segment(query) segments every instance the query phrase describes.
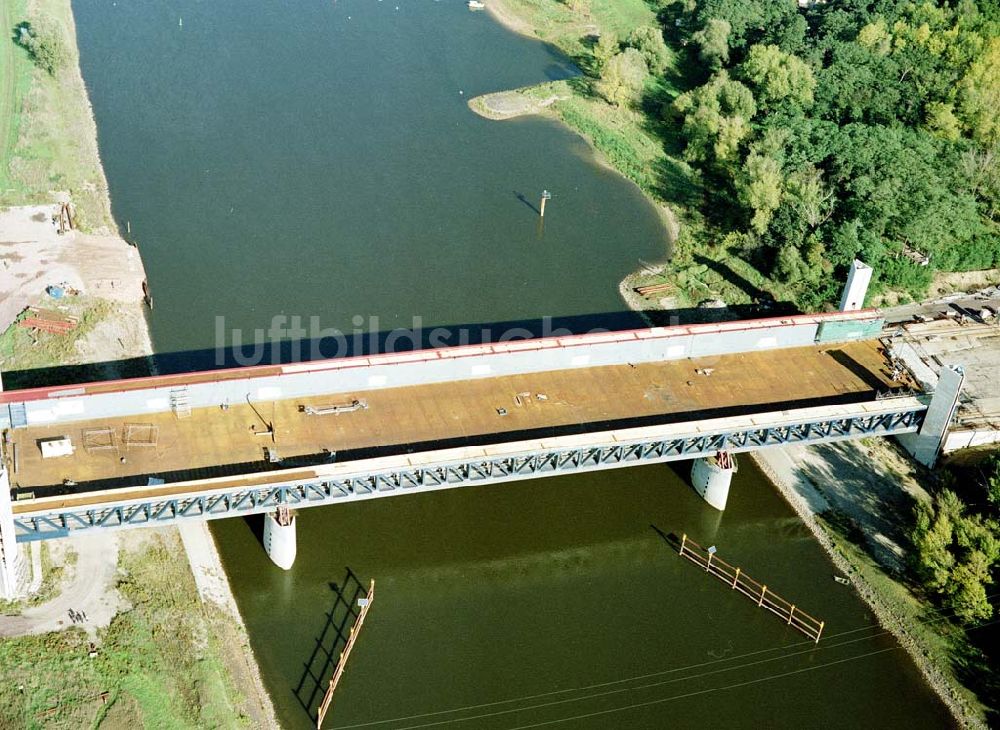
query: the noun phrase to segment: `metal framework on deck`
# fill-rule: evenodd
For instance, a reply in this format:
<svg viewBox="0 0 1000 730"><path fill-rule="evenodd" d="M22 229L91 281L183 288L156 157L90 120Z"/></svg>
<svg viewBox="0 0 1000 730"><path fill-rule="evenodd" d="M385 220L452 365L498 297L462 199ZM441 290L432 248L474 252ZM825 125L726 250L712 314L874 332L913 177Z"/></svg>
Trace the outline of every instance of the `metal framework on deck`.
<svg viewBox="0 0 1000 730"><path fill-rule="evenodd" d="M443 451L438 464L433 452L355 462L358 471L291 482L220 489L208 483L200 494L192 483L190 492L171 498L116 500L113 490L106 493L108 501L84 509L40 508L14 517L18 542L55 538L90 530L165 525L188 519L214 519L268 512L282 505L298 508L445 488L526 479L642 464L703 457L720 451L743 452L791 444L806 444L876 436L888 436L917 431L923 422L927 406L911 398L900 398L898 406L875 414L864 413L769 426L734 428L706 421L701 429L692 423L691 433L666 437L641 434L656 428L588 434L585 446L547 447L490 455L486 446L479 455L457 459Z"/></svg>

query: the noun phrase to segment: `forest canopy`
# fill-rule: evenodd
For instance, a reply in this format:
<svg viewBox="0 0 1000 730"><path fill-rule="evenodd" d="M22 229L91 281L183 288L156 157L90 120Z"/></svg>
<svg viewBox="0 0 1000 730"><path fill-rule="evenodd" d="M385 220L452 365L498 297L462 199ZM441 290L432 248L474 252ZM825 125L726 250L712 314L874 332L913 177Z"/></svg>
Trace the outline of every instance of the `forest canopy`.
<svg viewBox="0 0 1000 730"><path fill-rule="evenodd" d="M668 36L675 36L689 52L684 91L663 109L668 121L679 122L686 158L713 192L702 206L711 239L733 242L742 254L794 290L801 306L815 306L835 298L838 278L832 274L858 256L876 268L878 285L923 294L934 270L984 269L1000 265L1000 10L995 0L950 3L841 0L801 8L790 0L694 0L665 7L661 15Z"/></svg>

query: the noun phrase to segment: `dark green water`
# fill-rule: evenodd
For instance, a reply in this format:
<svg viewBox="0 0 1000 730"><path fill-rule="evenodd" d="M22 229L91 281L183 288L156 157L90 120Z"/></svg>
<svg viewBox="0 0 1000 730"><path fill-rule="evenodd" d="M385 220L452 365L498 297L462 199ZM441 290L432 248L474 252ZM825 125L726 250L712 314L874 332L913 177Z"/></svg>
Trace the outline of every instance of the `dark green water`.
<svg viewBox="0 0 1000 730"><path fill-rule="evenodd" d="M153 335L159 353L214 347L217 314L232 328L267 328L274 314L320 316L322 327L390 329L419 316L429 325L620 313L616 282L642 259L662 257L665 241L654 212L630 185L594 164L583 142L549 121L485 122L464 104L473 95L566 75L572 70L546 47L509 34L456 0L135 3L75 0L79 41L116 215L140 241L155 300ZM265 678L285 727L306 728L332 667L327 660L359 581L378 580L377 600L336 699L329 726L507 728L534 726L589 728L885 726L943 727L948 718L895 644L880 633L862 602L831 579L833 568L766 480L744 461L724 515L703 504L670 467L662 466L386 499L305 512L299 517L299 558L285 574L269 562L247 521L227 520L212 525ZM827 637L818 648L672 553L658 531L687 532L827 622ZM531 207L543 187L554 191L543 232Z"/></svg>
<svg viewBox="0 0 1000 730"><path fill-rule="evenodd" d="M304 705L314 710L331 669L317 644L342 650L337 631L347 612L331 582L353 603L358 580L376 579L376 599L335 700L330 728L387 720L367 727L518 728L564 719L556 726L577 728L760 727L947 727L948 718L893 640L883 635L853 591L832 581L833 567L766 479L744 459L724 514L709 508L668 465L377 500L300 514L298 526L300 553L292 572L274 569L245 521L222 521L212 526L279 712L287 727L309 727ZM819 647L677 555L656 530L689 533L828 624ZM465 706L474 709L420 717Z"/></svg>

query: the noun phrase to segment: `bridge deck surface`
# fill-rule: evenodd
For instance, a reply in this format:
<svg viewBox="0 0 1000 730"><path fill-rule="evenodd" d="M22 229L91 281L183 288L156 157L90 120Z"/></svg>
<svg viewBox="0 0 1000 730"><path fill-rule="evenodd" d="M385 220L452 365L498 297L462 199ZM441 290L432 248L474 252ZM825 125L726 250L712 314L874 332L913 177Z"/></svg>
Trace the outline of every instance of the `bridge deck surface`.
<svg viewBox="0 0 1000 730"><path fill-rule="evenodd" d="M13 487L34 488L59 485L59 489L38 493L70 493L110 487L106 480L120 480L120 486L145 484L147 475L161 475L171 482L199 477L195 470L224 465L257 465L244 471L258 471L265 465L265 447L275 449L282 459L321 453L325 449L338 452L338 461L351 457L351 452L370 456L395 446L397 451L418 443L430 448L482 440L501 441L504 434L581 431L667 421L683 421L870 398L874 391L902 385L890 380L885 359L877 340L832 346L799 348L646 364L595 367L479 379L286 400L255 404L261 416L274 424L274 439L254 434L266 426L249 405L194 409L189 417L179 419L171 412L16 429L9 434L17 450L17 469L10 462L11 448L5 449ZM126 423L150 424L159 428L156 446L123 446ZM353 398L366 399L369 409L335 415L307 415L299 411L303 405L320 406L349 402ZM39 440L62 436L71 437L75 450L71 456L42 458ZM84 447L84 431L114 428L117 448L88 451ZM68 479L81 484L68 490L60 486ZM518 406L514 396L529 393ZM698 374L709 367L712 374Z"/></svg>

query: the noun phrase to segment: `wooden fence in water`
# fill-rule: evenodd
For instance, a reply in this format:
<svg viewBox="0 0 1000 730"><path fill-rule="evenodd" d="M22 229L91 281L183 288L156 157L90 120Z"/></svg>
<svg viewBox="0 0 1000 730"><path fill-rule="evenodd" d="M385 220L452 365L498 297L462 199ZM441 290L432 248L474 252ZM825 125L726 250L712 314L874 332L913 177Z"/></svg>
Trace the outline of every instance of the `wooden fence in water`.
<svg viewBox="0 0 1000 730"><path fill-rule="evenodd" d="M768 589L766 585L755 581L744 573L740 567L734 567L687 537L685 533L682 538L678 554L688 559L712 575L757 603L758 607L766 609L778 616L790 626L801 632L818 643L824 627L824 622L813 617Z"/></svg>
<svg viewBox="0 0 1000 730"><path fill-rule="evenodd" d="M317 713L317 730L321 730L322 724L332 701L334 692L342 676L351 651L359 635L365 619L374 599L374 580L371 580L367 595L361 606L360 611L354 624L350 630L350 634L344 650L340 654L338 663Z"/></svg>

